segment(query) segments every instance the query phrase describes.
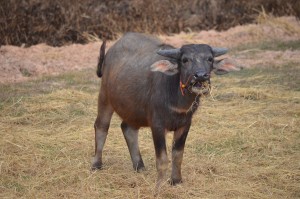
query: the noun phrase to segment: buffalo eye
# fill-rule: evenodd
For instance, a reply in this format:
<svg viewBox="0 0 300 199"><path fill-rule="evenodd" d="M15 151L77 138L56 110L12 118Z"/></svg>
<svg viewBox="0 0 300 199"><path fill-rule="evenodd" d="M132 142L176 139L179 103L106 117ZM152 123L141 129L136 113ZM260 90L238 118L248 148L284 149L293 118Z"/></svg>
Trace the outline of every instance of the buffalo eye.
<svg viewBox="0 0 300 199"><path fill-rule="evenodd" d="M211 57L210 57L206 60L210 63L212 63L213 62L213 58Z"/></svg>
<svg viewBox="0 0 300 199"><path fill-rule="evenodd" d="M183 58L182 61L183 63L187 63L188 61L188 59L187 58Z"/></svg>

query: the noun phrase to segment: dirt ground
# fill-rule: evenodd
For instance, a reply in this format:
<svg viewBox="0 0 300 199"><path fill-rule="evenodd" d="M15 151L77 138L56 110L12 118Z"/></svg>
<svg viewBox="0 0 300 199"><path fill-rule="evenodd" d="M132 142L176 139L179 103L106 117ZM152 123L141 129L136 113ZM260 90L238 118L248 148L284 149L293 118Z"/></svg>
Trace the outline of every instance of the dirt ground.
<svg viewBox="0 0 300 199"><path fill-rule="evenodd" d="M188 33L183 33L171 36L159 36L164 42L178 47L184 44L191 43L206 43L213 46L219 46L231 48L233 52L228 55L232 56L244 67L258 66L272 60L272 62L276 61L281 64L288 60L296 63L300 63L300 51L287 49L279 51L258 49L254 46L262 45L266 42L279 41L290 41L299 40L300 36L300 22L294 17L284 17L276 18L264 16L258 19L258 23L244 26L237 26L226 31L220 32L214 30ZM12 46L1 46L0 51L0 83L8 83L19 82L37 78L43 75L52 75L59 74L64 72L78 70L86 68L96 68L97 60L101 43L100 39L85 45L78 44L74 44L61 47L51 47L44 44L35 45L28 48ZM114 41L110 41L107 46L113 45ZM249 51L253 52L253 56L249 56Z"/></svg>

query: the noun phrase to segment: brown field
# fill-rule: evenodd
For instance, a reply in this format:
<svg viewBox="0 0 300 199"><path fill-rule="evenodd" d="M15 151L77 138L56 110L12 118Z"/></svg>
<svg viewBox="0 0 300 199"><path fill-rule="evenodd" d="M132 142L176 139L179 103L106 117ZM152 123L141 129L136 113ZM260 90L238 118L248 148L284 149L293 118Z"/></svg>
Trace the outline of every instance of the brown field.
<svg viewBox="0 0 300 199"><path fill-rule="evenodd" d="M160 36L168 41L187 43L202 40L219 45L233 44L230 55L248 68L222 77L214 76L212 80L213 88L211 96L202 99L201 106L195 115L186 145L183 164L183 184L173 187L166 183L162 188L157 198L284 198L300 198L300 55L300 28L292 26L286 21L276 18L269 18L263 22L276 31L277 37L264 31L258 32L253 25L240 32L229 32L221 33L210 31L198 38L196 33L179 35L177 41ZM91 172L90 165L94 150L94 134L93 125L96 115L96 105L100 81L96 78L95 69L87 68L52 76L47 73L40 73L36 76L27 71L21 73L27 77L18 83L0 83L0 198L153 198L154 194L156 175L154 150L150 130L146 128L140 130L140 147L147 170L141 173L133 172L129 154L120 127L120 119L115 115L112 120L108 137L104 150L104 170ZM32 55L37 51L43 51L52 62L45 61L45 65L54 67L63 65L52 60L61 60L64 64L70 61L67 56L64 61L59 55L67 47L57 48L43 47L39 46L39 50L31 51ZM5 53L0 52L1 57L7 58L11 47L4 47ZM167 135L169 154L173 134ZM225 33L224 40L214 40L216 33L220 38ZM97 57L96 53L90 63L96 64ZM84 53L84 48L78 48L78 54ZM35 63L33 58L27 64ZM96 45L98 50L99 43L86 45ZM13 66L18 62L9 62ZM234 38L236 43L232 44ZM245 38L249 39L246 43Z"/></svg>

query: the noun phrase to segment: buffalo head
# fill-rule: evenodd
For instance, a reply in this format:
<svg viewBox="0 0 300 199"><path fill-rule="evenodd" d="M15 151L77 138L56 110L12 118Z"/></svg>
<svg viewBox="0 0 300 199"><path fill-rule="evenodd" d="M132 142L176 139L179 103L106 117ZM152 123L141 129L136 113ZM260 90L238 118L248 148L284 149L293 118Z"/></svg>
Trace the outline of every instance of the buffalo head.
<svg viewBox="0 0 300 199"><path fill-rule="evenodd" d="M231 70L238 70L238 68L231 62L227 59L219 60L214 59L228 52L228 48L221 48L211 47L205 44L191 44L189 45L185 45L180 48L170 49L164 49L157 51L157 54L170 59L163 59L154 63L151 67L151 71L159 71L164 73L168 75L180 74L180 86L182 90L187 89L191 92L196 94L200 94L207 93L210 86L210 82L211 72L214 71L218 75L225 74Z"/></svg>

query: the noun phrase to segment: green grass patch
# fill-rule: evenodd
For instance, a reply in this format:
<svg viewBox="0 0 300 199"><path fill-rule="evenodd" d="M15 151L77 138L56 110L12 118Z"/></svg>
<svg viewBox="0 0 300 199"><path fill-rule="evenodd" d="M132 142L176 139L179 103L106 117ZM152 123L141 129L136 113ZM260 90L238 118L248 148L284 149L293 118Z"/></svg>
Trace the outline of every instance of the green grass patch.
<svg viewBox="0 0 300 199"><path fill-rule="evenodd" d="M235 84L240 87L249 88L263 88L261 87L269 88L273 88L278 90L285 89L296 91L300 91L300 80L299 76L300 72L300 67L299 63L289 62L279 67L265 66L246 69L220 77L216 76L217 80L225 78L225 81L229 80L236 80ZM225 87L230 87L230 84L224 84Z"/></svg>
<svg viewBox="0 0 300 199"><path fill-rule="evenodd" d="M300 40L295 40L291 41L263 41L256 43L244 45L241 45L237 47L232 49L233 52L236 52L248 50L250 49L263 50L281 51L290 50L294 51L295 50L300 50Z"/></svg>

